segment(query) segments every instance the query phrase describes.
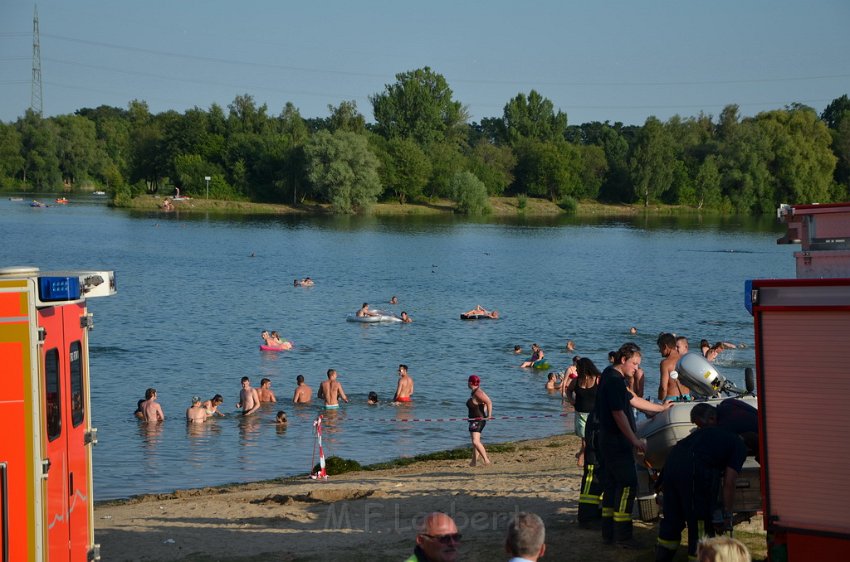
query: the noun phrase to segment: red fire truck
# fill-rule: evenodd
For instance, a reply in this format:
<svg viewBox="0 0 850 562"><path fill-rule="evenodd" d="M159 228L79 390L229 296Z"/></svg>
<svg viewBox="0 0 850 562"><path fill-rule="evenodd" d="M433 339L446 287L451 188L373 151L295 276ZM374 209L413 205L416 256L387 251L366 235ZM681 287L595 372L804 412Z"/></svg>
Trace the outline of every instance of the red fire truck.
<svg viewBox="0 0 850 562"><path fill-rule="evenodd" d="M850 469L850 447L847 435L850 424L850 370L847 365L850 348L850 204L782 206L778 215L786 222L788 232L778 243L801 244L801 251L795 253L797 279L748 281L746 303L754 319L761 469L761 483L764 524L768 534L768 557L773 562L845 560L850 556L850 487L846 482Z"/></svg>
<svg viewBox="0 0 850 562"><path fill-rule="evenodd" d="M99 547L94 543L91 445L96 442L96 430L92 428L90 417L90 380L88 354L88 332L93 326L92 317L86 307L86 299L116 294L114 275L111 271L42 272L32 267L0 268L0 426L4 434L0 442L0 549L3 561L80 561L99 560Z"/></svg>

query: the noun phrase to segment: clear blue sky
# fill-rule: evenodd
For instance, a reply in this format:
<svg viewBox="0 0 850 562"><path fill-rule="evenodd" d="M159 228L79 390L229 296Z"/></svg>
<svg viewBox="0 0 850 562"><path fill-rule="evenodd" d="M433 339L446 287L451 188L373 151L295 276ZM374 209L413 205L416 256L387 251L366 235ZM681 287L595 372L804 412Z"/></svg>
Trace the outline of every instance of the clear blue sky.
<svg viewBox="0 0 850 562"><path fill-rule="evenodd" d="M535 89L568 115L570 125L595 120L641 124L652 114L665 121L673 115L694 116L702 112L716 116L725 105L735 102L746 116L799 101L820 111L833 99L850 92L850 0L626 0L622 1L516 0L463 1L351 0L324 1L250 0L42 0L38 2L44 114L49 117L103 104L125 108L132 99L145 100L153 113L219 104L226 109L237 95L249 94L276 116L290 100L305 117L327 117L327 106L352 99L371 122L370 96L383 90L401 72L427 66L446 77L456 99L468 107L472 120L500 116L508 99ZM29 108L31 94L33 2L0 0L0 121L13 122Z"/></svg>

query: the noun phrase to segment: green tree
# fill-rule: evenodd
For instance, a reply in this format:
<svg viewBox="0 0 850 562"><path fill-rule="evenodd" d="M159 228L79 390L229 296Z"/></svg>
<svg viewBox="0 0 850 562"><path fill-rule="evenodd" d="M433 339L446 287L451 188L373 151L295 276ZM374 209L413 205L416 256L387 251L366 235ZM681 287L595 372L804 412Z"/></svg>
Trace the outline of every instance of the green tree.
<svg viewBox="0 0 850 562"><path fill-rule="evenodd" d="M431 164L431 175L428 183L429 197L450 197L451 191L449 185L454 175L465 169L466 161L456 144L447 142L434 142L425 149Z"/></svg>
<svg viewBox="0 0 850 562"><path fill-rule="evenodd" d="M84 108L75 113L90 120L95 124L97 141L103 158L98 164L96 172L99 179L109 187L123 183L129 172L129 161L131 157L130 136L130 119L128 111L120 108L103 105L93 109Z"/></svg>
<svg viewBox="0 0 850 562"><path fill-rule="evenodd" d="M650 202L663 194L669 189L673 179L675 164L673 142L661 122L656 117L649 117L640 132L630 160L630 171L635 199L644 201L644 206L648 206Z"/></svg>
<svg viewBox="0 0 850 562"><path fill-rule="evenodd" d="M353 213L368 210L376 201L382 190L378 172L379 161L369 149L368 142L364 136L344 131L331 132L321 131L312 136L305 146L305 153L308 178L318 196L331 203L333 210L338 213Z"/></svg>
<svg viewBox="0 0 850 562"><path fill-rule="evenodd" d="M23 181L33 186L36 191L48 191L58 188L61 184L61 175L56 145L58 134L53 123L28 109L23 118L17 123L22 145L22 155L24 156Z"/></svg>
<svg viewBox="0 0 850 562"><path fill-rule="evenodd" d="M821 114L821 118L825 121L831 132L833 152L837 159L835 171L836 192L833 200L845 200L850 194L850 98L845 94L830 103Z"/></svg>
<svg viewBox="0 0 850 562"><path fill-rule="evenodd" d="M694 197L692 202L687 202L693 204L699 209L706 208L717 208L721 204L722 198L720 172L717 163L717 159L714 155L710 155L704 160L699 169L694 184Z"/></svg>
<svg viewBox="0 0 850 562"><path fill-rule="evenodd" d="M548 197L553 203L567 196L574 197L579 192L581 180L581 167L580 156L577 148L564 140L553 142L543 142L528 138L519 141L515 148L519 160L516 183L530 195L541 197Z"/></svg>
<svg viewBox="0 0 850 562"><path fill-rule="evenodd" d="M431 163L426 155L416 143L409 139L399 138L394 138L387 141L387 160L381 171L381 177L386 188L392 190L401 204L405 204L408 199L412 199L421 195L431 173Z"/></svg>
<svg viewBox="0 0 850 562"><path fill-rule="evenodd" d="M508 141L512 146L524 139L531 139L544 142L552 142L563 139L567 128L567 115L559 110L555 112L553 103L532 89L527 97L521 92L506 104L503 111L503 127Z"/></svg>
<svg viewBox="0 0 850 562"><path fill-rule="evenodd" d="M850 111L848 109L835 130L831 130L833 151L837 159L835 176L836 184L836 192L833 200L841 201L846 200L850 193Z"/></svg>
<svg viewBox="0 0 850 562"><path fill-rule="evenodd" d="M850 97L849 99L846 93L830 102L821 114L821 118L827 125L831 129L837 129L841 123L847 116L847 112L850 111Z"/></svg>
<svg viewBox="0 0 850 562"><path fill-rule="evenodd" d="M347 131L358 134L366 134L366 122L364 116L357 110L357 106L355 100L341 102L336 108L332 105L328 105L328 109L330 113L327 123L328 129L332 132L339 130Z"/></svg>
<svg viewBox="0 0 850 562"><path fill-rule="evenodd" d="M258 107L257 106L252 96L247 94L236 96L231 104L228 105L229 114L227 120L229 130L231 134L238 133L259 134L264 133L269 125L269 119L267 113L268 109L266 103Z"/></svg>
<svg viewBox="0 0 850 562"><path fill-rule="evenodd" d="M576 148L579 155L579 182L577 188L572 196L579 198L583 198L596 199L599 195L601 187L604 181L609 169L604 150L602 147L594 145L581 145Z"/></svg>
<svg viewBox="0 0 850 562"><path fill-rule="evenodd" d="M411 139L424 147L436 142L459 142L464 136L468 113L461 103L452 99L452 92L443 76L434 72L427 66L417 70L396 74L396 83L386 85L384 91L370 97L376 124L375 131L386 138L402 137Z"/></svg>
<svg viewBox="0 0 850 562"><path fill-rule="evenodd" d="M450 183L450 189L452 194L452 198L455 202L457 211L467 215L482 215L489 214L491 210L486 186L472 173L468 171L464 171L456 173Z"/></svg>
<svg viewBox="0 0 850 562"><path fill-rule="evenodd" d="M59 165L65 185L72 187L79 181L87 180L99 167L105 156L99 149L96 137L96 128L94 123L87 118L76 115L65 115L54 118L58 129L57 148L57 154L59 158Z"/></svg>
<svg viewBox="0 0 850 562"><path fill-rule="evenodd" d="M517 163L517 159L512 149L508 146L497 146L483 138L473 147L469 160L469 170L485 184L488 194L494 196L502 195L508 187L514 180L513 171Z"/></svg>
<svg viewBox="0 0 850 562"><path fill-rule="evenodd" d="M0 183L10 182L13 180L22 178L24 173L25 159L22 155L23 146L21 136L12 124L6 124L0 121Z"/></svg>
<svg viewBox="0 0 850 562"><path fill-rule="evenodd" d="M832 139L826 125L811 108L800 106L789 110L779 110L759 114L756 119L758 124L766 131L773 143L775 158L771 167L775 188L775 198L770 201L771 211L782 202L805 204L829 202L836 160L831 148Z"/></svg>
<svg viewBox="0 0 850 562"><path fill-rule="evenodd" d="M739 123L731 135L722 145L721 157L718 163L721 174L721 182L724 198L728 198L731 205L736 212L751 214L760 214L770 212L775 199L770 166L774 158L772 142L763 128L759 126L753 118Z"/></svg>
<svg viewBox="0 0 850 562"><path fill-rule="evenodd" d="M166 159L167 153L162 148L164 137L162 123L166 120L161 116L154 116L150 114L146 103L135 100L130 102L128 112L130 120L130 144L129 175L130 183L143 182L149 192L156 192L161 181L167 174L168 164Z"/></svg>
<svg viewBox="0 0 850 562"><path fill-rule="evenodd" d="M276 190L282 197L287 198L290 193L292 202L295 205L299 200L299 196L303 197L306 193L306 186L308 182L306 177L304 147L309 137L309 130L299 111L291 102L287 102L280 117L281 130L285 143L283 147L282 161L276 176L280 176L275 181Z"/></svg>

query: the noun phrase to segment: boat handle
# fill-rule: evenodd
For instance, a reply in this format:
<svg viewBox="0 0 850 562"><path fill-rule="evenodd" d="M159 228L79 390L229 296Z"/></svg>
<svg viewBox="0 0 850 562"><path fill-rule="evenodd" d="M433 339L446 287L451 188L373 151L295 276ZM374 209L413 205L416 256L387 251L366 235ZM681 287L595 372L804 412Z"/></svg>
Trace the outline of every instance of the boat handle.
<svg viewBox="0 0 850 562"><path fill-rule="evenodd" d="M2 526L3 562L9 562L9 534L8 511L8 488L7 463L3 461L0 465L0 494L2 494Z"/></svg>

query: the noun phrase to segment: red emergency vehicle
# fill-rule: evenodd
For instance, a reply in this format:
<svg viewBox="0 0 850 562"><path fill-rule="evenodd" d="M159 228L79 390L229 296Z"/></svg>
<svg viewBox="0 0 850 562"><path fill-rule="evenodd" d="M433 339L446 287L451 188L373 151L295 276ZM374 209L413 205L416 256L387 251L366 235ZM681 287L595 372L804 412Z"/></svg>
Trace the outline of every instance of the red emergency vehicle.
<svg viewBox="0 0 850 562"><path fill-rule="evenodd" d="M837 204L785 206L779 209L779 216L787 223L788 233L778 243L801 244L801 251L795 253L797 279L749 280L746 292L747 306L754 318L762 497L765 527L768 534L768 558L775 562L846 560L850 557L850 487L846 483L850 469L850 451L847 434L850 423L850 374L847 367L850 348L850 203Z"/></svg>
<svg viewBox="0 0 850 562"><path fill-rule="evenodd" d="M90 378L88 357L88 332L93 326L92 317L86 307L87 298L116 294L114 275L111 271L62 272L43 272L31 267L0 268L0 430L3 434L0 445L0 553L3 561L80 561L99 560L99 547L94 543L91 445L96 442L96 430L92 428L90 417Z"/></svg>

